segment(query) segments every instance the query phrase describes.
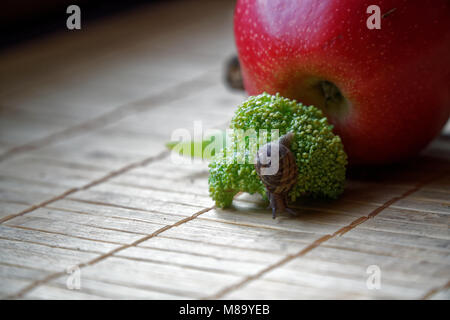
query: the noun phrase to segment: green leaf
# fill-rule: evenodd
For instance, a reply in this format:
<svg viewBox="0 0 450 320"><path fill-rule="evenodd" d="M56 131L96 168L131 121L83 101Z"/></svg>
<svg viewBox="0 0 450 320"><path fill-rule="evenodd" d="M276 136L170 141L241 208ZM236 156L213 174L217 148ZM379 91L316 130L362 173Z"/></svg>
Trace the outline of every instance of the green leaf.
<svg viewBox="0 0 450 320"><path fill-rule="evenodd" d="M200 158L204 160L210 160L220 149L225 148L228 142L228 137L226 131L218 131L217 134L209 136L204 139L200 141L170 141L166 143L166 147L171 150L175 151L184 156L195 158ZM221 139L216 143L217 147L212 146L216 141L216 139ZM211 147L207 149L208 145Z"/></svg>

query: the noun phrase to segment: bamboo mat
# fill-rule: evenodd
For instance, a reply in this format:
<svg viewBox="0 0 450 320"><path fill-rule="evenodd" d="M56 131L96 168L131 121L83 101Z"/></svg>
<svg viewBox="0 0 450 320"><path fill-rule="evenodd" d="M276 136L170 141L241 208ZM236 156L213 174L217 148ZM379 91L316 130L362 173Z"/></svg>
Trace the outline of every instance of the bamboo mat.
<svg viewBox="0 0 450 320"><path fill-rule="evenodd" d="M399 299L449 299L450 259L449 223L450 211L450 127L418 158L401 166L378 171L351 173L343 196L335 202L299 201L296 205L301 215L294 219L282 215L274 221L259 198L241 194L229 210L216 209L207 193L207 163L175 165L164 146L175 128L190 128L197 119L210 128L225 128L236 106L245 98L244 94L227 90L222 83L222 64L234 51L232 28L232 1L205 1L163 2L97 22L77 32L62 32L26 43L0 53L0 297L4 299L202 299L206 298L229 299ZM379 271L379 289L366 284L374 267Z"/></svg>

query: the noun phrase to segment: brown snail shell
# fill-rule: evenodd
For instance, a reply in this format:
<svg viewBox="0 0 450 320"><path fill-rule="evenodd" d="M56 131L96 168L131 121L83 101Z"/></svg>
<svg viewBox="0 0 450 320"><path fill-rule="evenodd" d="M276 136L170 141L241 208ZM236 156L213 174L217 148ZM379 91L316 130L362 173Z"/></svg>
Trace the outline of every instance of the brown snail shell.
<svg viewBox="0 0 450 320"><path fill-rule="evenodd" d="M225 71L225 81L228 86L233 89L240 90L244 90L244 88L239 59L237 56L233 56L226 62Z"/></svg>
<svg viewBox="0 0 450 320"><path fill-rule="evenodd" d="M279 140L267 144L263 146L258 150L255 161L255 168L258 175L265 186L272 210L272 217L276 218L276 211L285 211L293 215L297 214L287 206L287 197L289 192L296 182L298 174L298 170L293 152L290 149L291 144L294 134L291 132L283 136Z"/></svg>

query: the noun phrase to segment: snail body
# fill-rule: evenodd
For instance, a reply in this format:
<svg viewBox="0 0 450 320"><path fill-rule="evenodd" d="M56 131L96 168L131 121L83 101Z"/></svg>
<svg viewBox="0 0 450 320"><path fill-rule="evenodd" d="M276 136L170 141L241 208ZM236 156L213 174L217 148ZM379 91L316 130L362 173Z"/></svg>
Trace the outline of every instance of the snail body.
<svg viewBox="0 0 450 320"><path fill-rule="evenodd" d="M255 161L255 169L258 175L265 186L272 211L272 217L275 219L277 211L285 211L293 215L297 215L294 211L288 207L287 202L288 193L295 184L297 180L298 170L293 152L290 149L290 147L294 134L290 132L283 136L277 141L269 143L263 146L258 150Z"/></svg>

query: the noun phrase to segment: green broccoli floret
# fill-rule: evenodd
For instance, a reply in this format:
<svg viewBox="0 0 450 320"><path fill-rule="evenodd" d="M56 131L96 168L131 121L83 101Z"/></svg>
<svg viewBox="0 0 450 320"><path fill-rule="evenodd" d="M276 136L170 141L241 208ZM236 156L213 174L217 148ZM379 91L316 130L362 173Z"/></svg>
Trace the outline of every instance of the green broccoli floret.
<svg viewBox="0 0 450 320"><path fill-rule="evenodd" d="M257 132L264 130L271 132L275 129L279 129L279 136L292 131L295 135L291 148L295 156L298 169L298 180L289 193L290 200L294 201L299 197L305 196L314 197L337 198L343 191L347 159L340 137L333 134L331 126L321 111L313 106L305 106L295 101L280 96L264 93L260 95L251 97L239 106L231 122L230 128L233 132L230 143L226 149L215 155L209 165L209 191L217 206L222 208L230 206L233 198L238 192L259 193L266 199L266 190L255 170L253 162L254 157L260 145L256 140L246 139L244 150L237 148L239 141L237 132L241 129L246 130L253 129ZM263 144L268 142L271 138L270 134ZM248 159L244 164L242 159Z"/></svg>

